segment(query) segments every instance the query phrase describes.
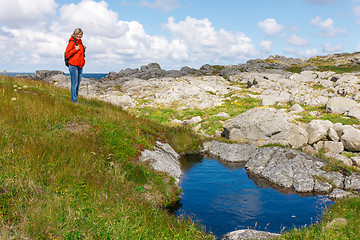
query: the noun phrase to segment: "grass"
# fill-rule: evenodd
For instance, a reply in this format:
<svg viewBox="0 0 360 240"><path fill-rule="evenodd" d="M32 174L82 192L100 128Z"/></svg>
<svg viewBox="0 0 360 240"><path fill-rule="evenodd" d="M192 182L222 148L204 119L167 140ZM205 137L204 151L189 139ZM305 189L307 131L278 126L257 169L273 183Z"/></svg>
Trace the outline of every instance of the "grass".
<svg viewBox="0 0 360 240"><path fill-rule="evenodd" d="M152 149L155 141L168 141L177 152L189 152L196 151L201 143L200 139L185 128L165 126L146 119L129 114L117 107L100 101L81 99L81 105L71 104L69 91L58 88L43 82L0 76L0 223L0 239L213 239L211 235L205 233L201 226L186 217L176 219L166 211L166 207L177 200L181 191L168 175L154 171L146 165L136 161L142 149Z"/></svg>
<svg viewBox="0 0 360 240"><path fill-rule="evenodd" d="M292 239L296 240L301 239L341 239L345 240L350 239L360 239L360 233L359 229L360 223L360 198L359 197L355 198L351 198L339 201L335 204L329 207L322 217L321 221L305 228L297 229L295 228L289 232L283 233L280 239ZM340 223L339 219L344 219L345 224ZM330 223L338 220L339 223L331 224Z"/></svg>
<svg viewBox="0 0 360 240"><path fill-rule="evenodd" d="M222 130L223 122L228 119L221 117L216 117L217 113L224 112L229 114L232 118L240 114L260 105L261 100L256 99L248 97L246 98L233 97L229 100L226 100L223 105L207 109L182 109L174 110L174 108L158 107L160 108L147 107L134 109L133 111L136 115L153 120L154 121L166 124L170 124L172 120L176 119L181 120L188 120L194 117L200 116L202 120L201 124L205 134L213 135L216 130ZM194 127L198 124L196 124L190 127Z"/></svg>
<svg viewBox="0 0 360 240"><path fill-rule="evenodd" d="M168 175L151 170L148 166L136 161L142 149L153 149L155 141L166 141L178 152L196 152L203 141L186 128L172 126L171 119L190 119L196 116L201 116L202 120L201 124L208 134L221 129L224 119L213 116L220 112L225 112L234 117L260 104L259 99L231 97L221 106L209 109L188 109L176 110L168 108L152 108L134 109L134 114L130 114L113 105L94 100L80 99L82 104L76 105L71 103L68 90L59 89L42 81L33 81L0 76L0 182L0 239L213 239L212 235L205 233L201 226L186 217L176 219L166 211L166 207L177 201L181 192ZM325 213L321 221L300 229L296 229L282 234L281 239L360 239L359 209L360 203L359 197L340 201L330 207ZM345 124L359 124L355 120L343 118L339 115L327 115L323 108L304 106L305 111L302 120L308 122L314 119L322 119ZM345 218L347 225L336 225L332 228L324 228L327 224L337 218ZM309 117L309 111L320 111L320 117ZM336 164L331 164L327 170L344 170Z"/></svg>

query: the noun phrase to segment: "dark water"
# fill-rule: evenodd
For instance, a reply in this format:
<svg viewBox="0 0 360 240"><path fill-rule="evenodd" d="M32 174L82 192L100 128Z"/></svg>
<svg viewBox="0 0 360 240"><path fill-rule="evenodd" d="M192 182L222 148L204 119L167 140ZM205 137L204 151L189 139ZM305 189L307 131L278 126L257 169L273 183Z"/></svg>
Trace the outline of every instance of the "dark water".
<svg viewBox="0 0 360 240"><path fill-rule="evenodd" d="M220 239L226 233L236 230L245 229L249 228L259 230L279 233L284 230L289 230L294 227L300 227L314 223L319 219L324 208L332 203L328 198L321 196L312 196L302 197L296 194L282 193L276 190L263 180L248 175L243 166L226 164L211 158L201 158L192 156L181 160L182 165L184 172L180 185L183 190L183 195L181 196L180 207L174 214L177 216L184 214L192 217L197 220Z"/></svg>
<svg viewBox="0 0 360 240"><path fill-rule="evenodd" d="M101 79L102 78L107 76L109 74L107 73L83 73L82 77L87 78ZM0 73L1 74L2 74L10 76L22 75L26 74L31 75L36 73L26 73L12 72L8 72L6 73ZM69 73L64 73L68 76L69 76Z"/></svg>

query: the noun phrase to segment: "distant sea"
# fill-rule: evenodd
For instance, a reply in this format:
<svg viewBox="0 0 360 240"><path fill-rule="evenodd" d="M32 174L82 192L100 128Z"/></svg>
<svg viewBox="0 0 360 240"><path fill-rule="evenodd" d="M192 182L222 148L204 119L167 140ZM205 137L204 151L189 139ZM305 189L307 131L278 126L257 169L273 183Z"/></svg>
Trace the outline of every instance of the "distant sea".
<svg viewBox="0 0 360 240"><path fill-rule="evenodd" d="M102 78L107 76L109 74L107 73L84 73L83 72L82 77L87 78L101 79ZM0 73L1 75L5 75L12 76L28 74L29 75L36 74L34 73L28 73L12 72L7 72L5 73ZM69 76L69 73L64 73L68 76Z"/></svg>

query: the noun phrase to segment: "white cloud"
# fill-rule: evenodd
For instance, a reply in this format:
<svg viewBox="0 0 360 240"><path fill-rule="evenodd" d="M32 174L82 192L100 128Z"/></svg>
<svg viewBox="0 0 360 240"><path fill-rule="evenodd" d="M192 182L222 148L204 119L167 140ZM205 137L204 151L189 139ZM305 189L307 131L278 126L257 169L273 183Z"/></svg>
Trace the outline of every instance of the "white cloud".
<svg viewBox="0 0 360 240"><path fill-rule="evenodd" d="M221 60L228 59L240 59L242 60L258 54L253 45L250 38L246 37L243 33L234 33L221 29L217 32L208 19L199 20L188 16L185 20L177 23L173 17L168 18L168 22L164 27L169 30L174 40L178 40L184 44L185 44L189 52L190 60L193 61L201 61L201 59L206 59L215 63Z"/></svg>
<svg viewBox="0 0 360 240"><path fill-rule="evenodd" d="M261 51L263 52L267 52L265 53L271 52L272 48L272 40L263 40L264 41L261 41L260 45L261 47Z"/></svg>
<svg viewBox="0 0 360 240"><path fill-rule="evenodd" d="M56 8L58 7L57 3L53 0L13 0L9 1L5 0L0 0L0 23L9 24L14 26L17 25L31 25L39 21L43 20L45 15L56 15Z"/></svg>
<svg viewBox="0 0 360 240"><path fill-rule="evenodd" d="M333 26L334 22L331 18L329 18L323 21L321 18L322 17L317 16L317 17L311 20L311 23L316 26L320 28L320 35L326 38L329 38L334 37L339 34L343 35L347 34L347 31L345 29L337 28Z"/></svg>
<svg viewBox="0 0 360 240"><path fill-rule="evenodd" d="M309 44L308 40L307 40L303 38L298 37L296 34L292 34L291 36L287 38L287 42L292 45L297 46L304 46L309 45Z"/></svg>
<svg viewBox="0 0 360 240"><path fill-rule="evenodd" d="M335 45L329 44L325 44L323 47L323 51L326 52L330 53L339 52L343 51L343 46L340 44Z"/></svg>
<svg viewBox="0 0 360 240"><path fill-rule="evenodd" d="M280 24L278 24L274 18L269 18L263 21L258 24L261 29L268 35L274 35L281 31L284 27Z"/></svg>
<svg viewBox="0 0 360 240"><path fill-rule="evenodd" d="M360 6L354 6L356 7L352 7L354 8L352 9L354 13L357 17L360 17Z"/></svg>
<svg viewBox="0 0 360 240"><path fill-rule="evenodd" d="M141 6L149 7L152 8L157 9L161 11L167 12L180 7L180 3L176 0L157 0L154 2L146 1L144 0L138 3Z"/></svg>
<svg viewBox="0 0 360 240"><path fill-rule="evenodd" d="M82 28L87 34L94 35L99 35L109 37L116 37L120 35L125 33L128 29L127 24L118 20L118 14L108 9L108 5L105 1L97 2L90 0L82 0L78 5L73 4L65 5L61 7L59 11L60 17L61 22L65 24L66 29L70 30L78 26Z"/></svg>
<svg viewBox="0 0 360 240"><path fill-rule="evenodd" d="M293 55L299 57L309 58L316 55L318 53L317 49L314 48L310 49L300 50L296 50L292 48L284 48L284 53L287 54Z"/></svg>
<svg viewBox="0 0 360 240"><path fill-rule="evenodd" d="M44 17L44 21L40 21L31 26L0 25L0 56L2 64L8 68L12 66L22 67L21 72L27 68L38 69L61 69L66 71L63 61L63 54L69 38L75 28L79 27L83 29L84 33L83 41L87 48L86 68L90 68L94 71L113 71L119 70L123 67L134 67L156 61L164 67L178 67L186 65L198 65L206 63L223 63L227 60L246 60L251 57L257 56L258 52L253 45L251 40L242 33L235 33L222 29L218 30L213 27L211 22L207 19L200 20L189 17L182 21L176 23L174 18L170 17L164 28L169 31L172 37L158 36L148 34L141 23L134 21L120 21L118 13L111 10L105 1L83 0L77 4L67 4L55 9L55 15ZM1 50L6 48L6 54Z"/></svg>

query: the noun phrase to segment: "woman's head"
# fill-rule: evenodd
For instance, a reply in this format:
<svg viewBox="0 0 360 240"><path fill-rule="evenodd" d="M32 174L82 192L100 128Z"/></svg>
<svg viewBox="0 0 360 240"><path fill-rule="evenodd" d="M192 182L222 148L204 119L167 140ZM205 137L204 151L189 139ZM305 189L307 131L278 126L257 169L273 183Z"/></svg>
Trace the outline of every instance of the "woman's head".
<svg viewBox="0 0 360 240"><path fill-rule="evenodd" d="M78 39L82 37L83 33L83 32L81 28L76 28L73 33L72 35L74 38L78 38Z"/></svg>

